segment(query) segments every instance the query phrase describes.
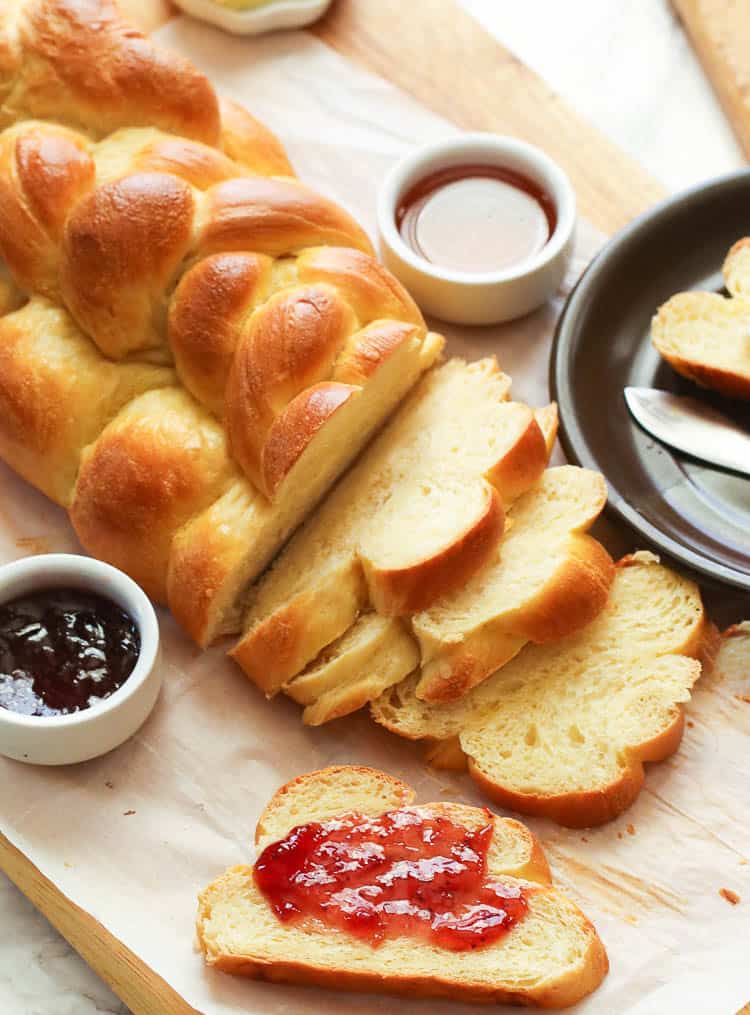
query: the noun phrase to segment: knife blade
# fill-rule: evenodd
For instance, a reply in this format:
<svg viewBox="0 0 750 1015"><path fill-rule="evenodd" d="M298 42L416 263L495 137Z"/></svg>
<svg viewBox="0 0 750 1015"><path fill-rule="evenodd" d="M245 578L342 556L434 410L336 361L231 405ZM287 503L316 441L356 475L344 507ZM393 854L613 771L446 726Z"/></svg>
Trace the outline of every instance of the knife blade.
<svg viewBox="0 0 750 1015"><path fill-rule="evenodd" d="M625 400L632 415L645 430L662 442L696 458L750 476L750 434L719 411L695 398L643 387L626 387L624 391Z"/></svg>

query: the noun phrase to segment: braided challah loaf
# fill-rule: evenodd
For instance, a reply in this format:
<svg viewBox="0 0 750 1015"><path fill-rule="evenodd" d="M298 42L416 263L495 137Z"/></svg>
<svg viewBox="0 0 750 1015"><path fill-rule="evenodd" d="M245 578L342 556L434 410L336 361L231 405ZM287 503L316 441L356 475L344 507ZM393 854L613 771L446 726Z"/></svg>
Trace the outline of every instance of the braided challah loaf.
<svg viewBox="0 0 750 1015"><path fill-rule="evenodd" d="M109 0L32 0L0 10L0 231L0 251L10 275L0 289L0 454L28 480L69 510L77 534L88 551L125 569L157 600L167 601L184 627L201 645L238 626L244 589L442 350L443 338L427 332L421 313L399 283L374 260L367 236L346 212L297 181L278 141L238 105L218 100L207 80L184 60L162 52L122 22Z"/></svg>

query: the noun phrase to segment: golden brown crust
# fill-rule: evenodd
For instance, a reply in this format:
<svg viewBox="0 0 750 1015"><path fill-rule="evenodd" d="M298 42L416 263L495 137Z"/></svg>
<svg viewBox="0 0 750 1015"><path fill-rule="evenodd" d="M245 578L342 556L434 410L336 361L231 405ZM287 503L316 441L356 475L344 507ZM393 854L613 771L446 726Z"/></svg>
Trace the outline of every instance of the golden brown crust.
<svg viewBox="0 0 750 1015"><path fill-rule="evenodd" d="M586 534L574 534L569 541L566 558L543 596L530 603L519 623L519 632L530 641L541 643L559 640L583 628L596 618L605 607L614 577L615 566L608 552L597 540Z"/></svg>
<svg viewBox="0 0 750 1015"><path fill-rule="evenodd" d="M435 703L445 703L459 699L509 661L529 642L543 643L557 641L582 629L594 620L605 608L615 573L615 566L609 554L597 540L585 533L575 532L570 535L559 565L543 584L535 596L528 599L518 608L482 625L479 629L465 633L459 640L441 646L430 654L417 687L417 696L422 700ZM606 488L602 479L600 500L591 504L587 518L582 520L587 526L592 523L606 504Z"/></svg>
<svg viewBox="0 0 750 1015"><path fill-rule="evenodd" d="M331 375L335 358L354 325L354 319L350 309L331 287L318 285L295 288L277 294L253 315L238 344L226 388L225 417L232 455L258 488L271 498L283 475L269 454L268 465L265 460L265 445L274 424L295 397ZM275 449L277 454L282 450L278 430ZM267 475L272 475L277 483L272 487L267 484ZM300 435L297 451L302 449L303 435ZM314 435L314 431L305 436L304 444ZM323 407L323 399L317 400L319 412Z"/></svg>
<svg viewBox="0 0 750 1015"><path fill-rule="evenodd" d="M595 790L553 795L541 795L517 792L490 779L472 759L468 756L468 769L472 778L491 799L509 809L533 816L548 818L566 827L581 828L597 826L611 821L633 804L641 790L645 779L644 762L659 762L671 756L679 747L684 729L684 712L682 706L675 705L673 722L656 737L647 743L627 751L628 764L618 780Z"/></svg>
<svg viewBox="0 0 750 1015"><path fill-rule="evenodd" d="M158 48L122 19L112 0L28 0L20 14L20 57L13 68L16 77L3 110L6 120L33 117L57 120L87 129L101 136L123 126L153 126L214 145L219 141L219 110L216 96L208 80L185 59Z"/></svg>
<svg viewBox="0 0 750 1015"><path fill-rule="evenodd" d="M300 592L281 608L246 632L229 653L256 685L268 696L277 693L285 683L301 672L312 658L349 628L367 601L366 585L359 562L354 560L346 570L333 573L315 587Z"/></svg>
<svg viewBox="0 0 750 1015"><path fill-rule="evenodd" d="M221 120L221 147L228 157L238 163L251 173L263 176L283 176L294 177L295 174L282 145L273 133L256 119L242 106L222 96L220 100Z"/></svg>
<svg viewBox="0 0 750 1015"><path fill-rule="evenodd" d="M674 352L660 348L659 352L677 372L698 384L704 387L715 390L729 397L745 399L750 399L750 361L748 365L748 375L746 376L705 363L686 359Z"/></svg>
<svg viewBox="0 0 750 1015"><path fill-rule="evenodd" d="M314 437L341 408L362 390L358 387L332 382L322 382L308 387L289 402L284 410L277 416L268 430L262 452L262 489L271 499L275 497L279 488Z"/></svg>
<svg viewBox="0 0 750 1015"><path fill-rule="evenodd" d="M139 397L120 413L84 455L70 511L72 523L84 547L94 555L125 570L141 584L149 596L163 603L166 599L166 575L172 540L178 528L217 498L234 476L221 429L181 389L167 389Z"/></svg>
<svg viewBox="0 0 750 1015"><path fill-rule="evenodd" d="M201 255L223 251L250 250L276 257L294 253L305 247L324 243L337 246L351 246L371 254L371 245L365 233L345 211L295 180L247 177L228 181L213 188L208 193L208 204L204 211L204 223L198 244Z"/></svg>
<svg viewBox="0 0 750 1015"><path fill-rule="evenodd" d="M246 253L215 254L201 260L183 276L171 300L168 322L169 342L181 381L196 398L218 416L223 416L226 385L244 319L267 295L272 260L262 255Z"/></svg>
<svg viewBox="0 0 750 1015"><path fill-rule="evenodd" d="M332 378L342 383L353 385L364 386L383 364L404 342L422 337L425 333L420 326L402 322L397 320L378 320L350 336L344 345L333 369Z"/></svg>
<svg viewBox="0 0 750 1015"><path fill-rule="evenodd" d="M59 294L58 274L60 257L60 238L65 219L74 205L94 183L94 164L82 139L71 131L52 125L35 125L21 133L7 131L0 143L0 253L19 286L52 297Z"/></svg>
<svg viewBox="0 0 750 1015"><path fill-rule="evenodd" d="M517 438L507 441L507 448L494 467L485 476L498 491L502 500L506 504L516 499L533 485L542 475L547 466L550 452L544 435L532 410L520 403L515 403Z"/></svg>
<svg viewBox="0 0 750 1015"><path fill-rule="evenodd" d="M362 557L371 603L382 616L405 616L416 613L460 587L487 562L495 552L503 534L505 515L498 491L485 482L483 503L476 517L441 550L428 557L397 567L383 567Z"/></svg>
<svg viewBox="0 0 750 1015"><path fill-rule="evenodd" d="M336 287L351 306L361 325L380 319L393 319L424 326L424 319L416 304L402 285L382 264L366 253L349 247L312 247L302 252L298 260L299 281L309 283L326 283Z"/></svg>
<svg viewBox="0 0 750 1015"><path fill-rule="evenodd" d="M469 755L468 768L472 777L490 797L508 808L540 817L547 817L567 827L589 827L610 821L629 807L636 799L643 785L645 763L665 760L679 749L684 730L684 707L677 702L671 709L672 721L652 739L628 747L625 753L626 764L619 778L608 785L591 791L548 795L527 794L515 791L491 779ZM702 611L696 622L689 630L685 642L672 648L674 653L694 658L691 684L701 676L701 658L712 659L716 644L716 630ZM624 556L615 565L619 569L640 565L642 554Z"/></svg>
<svg viewBox="0 0 750 1015"><path fill-rule="evenodd" d="M165 290L190 246L193 214L193 198L189 187L173 175L153 173L132 175L98 188L76 206L66 225L61 274L63 296L74 317L106 355L119 360L127 354L157 349L164 344L166 325Z"/></svg>
<svg viewBox="0 0 750 1015"><path fill-rule="evenodd" d="M166 368L140 364L116 365L105 359L77 328L65 311L42 300L33 300L18 311L0 318L0 454L23 477L58 503L67 506L71 498L82 449L97 437L114 414L126 403L146 390L175 383L174 373Z"/></svg>
<svg viewBox="0 0 750 1015"><path fill-rule="evenodd" d="M590 922L590 941L588 953L583 959L580 970L552 986L513 991L476 984L468 986L455 979L412 975L380 975L351 970L329 970L302 962L254 959L247 957L222 955L205 959L211 967L230 974L272 983L292 983L358 993L378 993L418 999L444 999L473 1004L535 1006L542 1008L566 1008L597 988L610 968L604 947Z"/></svg>
<svg viewBox="0 0 750 1015"><path fill-rule="evenodd" d="M694 291L676 294L659 308L652 321L652 342L659 354L679 373L701 386L718 391L728 397L750 399L750 348L748 344L748 323L750 319L750 258L748 254L750 238L744 237L737 241L728 252L722 267L729 298L716 293Z"/></svg>
<svg viewBox="0 0 750 1015"><path fill-rule="evenodd" d="M178 177L197 189L205 190L216 184L242 175L239 167L227 157L215 149L203 144L178 137L163 135L144 147L138 154L129 167L131 171L149 173L168 173Z"/></svg>

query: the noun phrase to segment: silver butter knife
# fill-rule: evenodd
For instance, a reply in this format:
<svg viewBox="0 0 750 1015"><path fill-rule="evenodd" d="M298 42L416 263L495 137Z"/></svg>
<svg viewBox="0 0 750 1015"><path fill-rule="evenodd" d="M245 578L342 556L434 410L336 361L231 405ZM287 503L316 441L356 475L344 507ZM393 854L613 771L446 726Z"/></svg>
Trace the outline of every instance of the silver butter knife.
<svg viewBox="0 0 750 1015"><path fill-rule="evenodd" d="M719 411L695 398L643 387L627 387L624 391L625 400L632 415L647 432L666 444L697 458L750 476L750 434Z"/></svg>

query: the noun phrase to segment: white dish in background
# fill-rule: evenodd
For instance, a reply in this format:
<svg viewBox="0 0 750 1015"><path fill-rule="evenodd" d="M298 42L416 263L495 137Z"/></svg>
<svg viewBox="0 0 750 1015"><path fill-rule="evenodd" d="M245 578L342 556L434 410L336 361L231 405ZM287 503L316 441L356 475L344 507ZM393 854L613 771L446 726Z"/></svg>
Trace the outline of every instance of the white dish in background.
<svg viewBox="0 0 750 1015"><path fill-rule="evenodd" d="M255 35L280 29L300 28L310 24L322 16L333 0L269 0L258 8L242 10L224 6L214 0L175 0L176 5L188 14L217 26L233 34Z"/></svg>
<svg viewBox="0 0 750 1015"><path fill-rule="evenodd" d="M27 716L0 707L0 754L18 761L43 765L71 764L91 759L116 748L135 733L150 714L158 697L162 680L159 664L159 626L152 604L141 588L130 578L118 569L92 558L70 554L45 554L22 559L0 567L0 604L38 589L64 587L85 589L114 601L131 616L140 634L140 650L135 667L123 684L106 699L78 712L60 716Z"/></svg>
<svg viewBox="0 0 750 1015"><path fill-rule="evenodd" d="M563 170L540 149L514 138L486 133L471 133L419 148L393 167L381 186L377 209L381 254L386 265L405 285L424 311L449 322L473 325L493 324L519 317L538 307L553 295L562 283L573 253L576 216L576 199L571 183ZM396 214L400 201L417 182L442 169L475 164L495 166L518 171L543 187L554 201L557 225L543 248L527 259L497 272L470 273L442 267L423 258L402 239L396 223Z"/></svg>

